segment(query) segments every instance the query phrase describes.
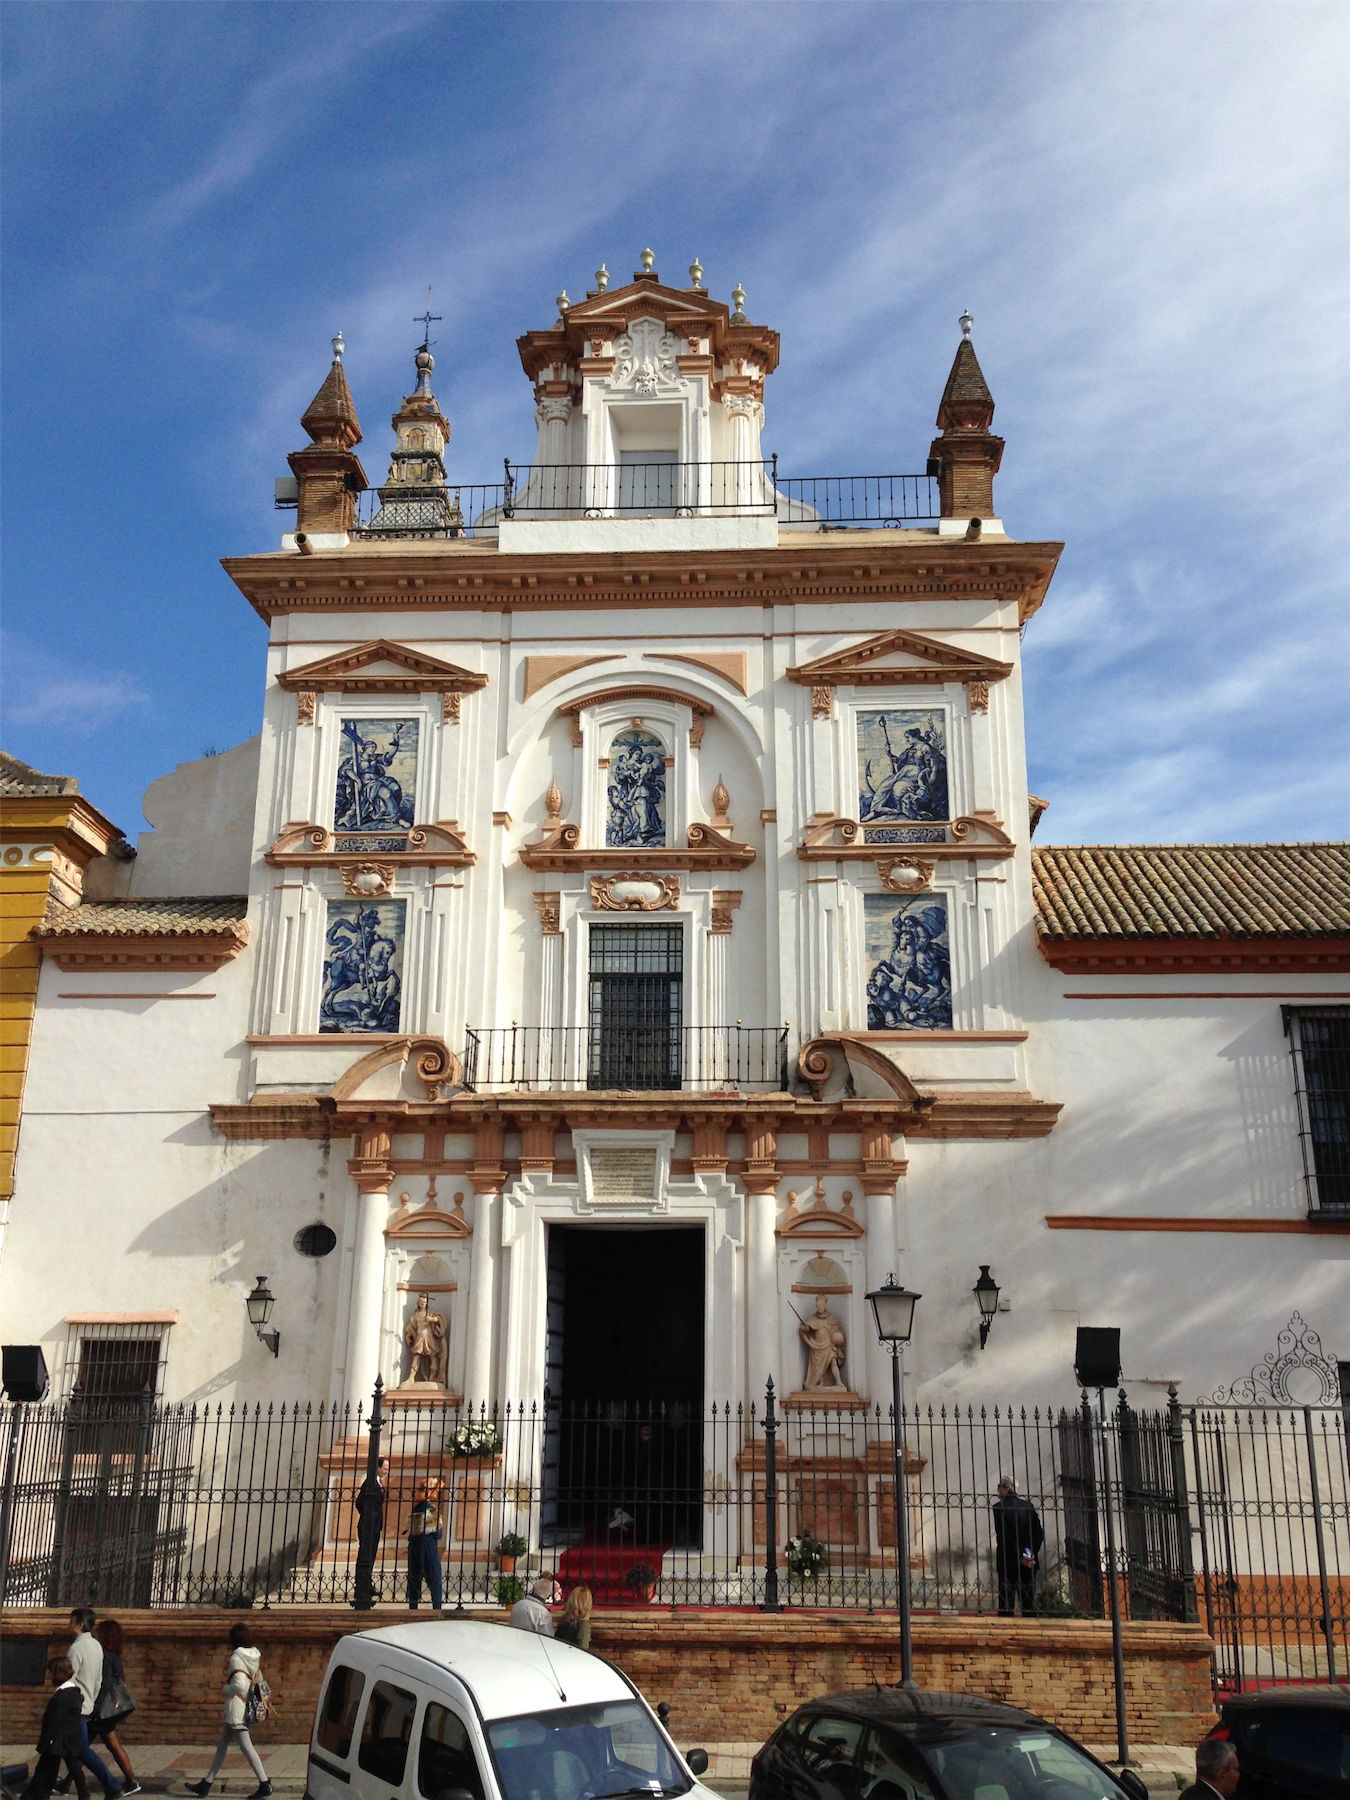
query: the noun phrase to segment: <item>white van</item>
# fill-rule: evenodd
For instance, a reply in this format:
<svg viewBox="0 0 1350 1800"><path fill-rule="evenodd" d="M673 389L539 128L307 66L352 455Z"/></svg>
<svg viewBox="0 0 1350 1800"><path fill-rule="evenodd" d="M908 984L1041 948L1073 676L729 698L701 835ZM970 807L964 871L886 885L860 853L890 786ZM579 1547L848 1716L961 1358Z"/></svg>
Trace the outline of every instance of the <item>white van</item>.
<svg viewBox="0 0 1350 1800"><path fill-rule="evenodd" d="M332 1653L319 1700L311 1739L305 1800L607 1800L688 1796L690 1800L719 1800L695 1778L707 1768L706 1752L694 1750L683 1760L642 1696L620 1671L598 1657L533 1633L493 1623L442 1621L409 1624L344 1636Z"/></svg>

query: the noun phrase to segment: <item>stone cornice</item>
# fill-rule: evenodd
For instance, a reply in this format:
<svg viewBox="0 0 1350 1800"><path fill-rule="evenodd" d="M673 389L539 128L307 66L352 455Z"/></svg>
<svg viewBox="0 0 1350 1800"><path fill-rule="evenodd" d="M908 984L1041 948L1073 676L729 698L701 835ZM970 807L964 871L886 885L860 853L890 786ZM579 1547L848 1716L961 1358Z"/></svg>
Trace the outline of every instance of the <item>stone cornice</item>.
<svg viewBox="0 0 1350 1800"><path fill-rule="evenodd" d="M494 1117L511 1130L520 1118L557 1120L557 1129L672 1129L712 1124L739 1130L746 1119L761 1121L777 1132L804 1131L814 1126L849 1132L880 1122L904 1137L983 1139L1039 1138L1051 1133L1062 1107L1022 1092L951 1091L929 1098L921 1111L901 1098L817 1102L804 1095L776 1092L749 1094L597 1092L463 1093L433 1102L361 1098L345 1104L329 1095L270 1093L249 1103L215 1103L209 1108L217 1130L233 1141L262 1141L289 1138L343 1138L374 1127L395 1134L441 1124L453 1133Z"/></svg>
<svg viewBox="0 0 1350 1800"><path fill-rule="evenodd" d="M225 559L221 564L262 618L289 613L356 611L583 611L686 606L754 607L791 602L840 603L947 600L1016 602L1022 622L1038 609L1063 546L1052 542L971 544L894 531L789 534L796 540L765 550L566 553L506 556L473 540L446 540L444 545L355 546L305 557L289 552Z"/></svg>
<svg viewBox="0 0 1350 1800"><path fill-rule="evenodd" d="M1038 950L1051 967L1067 973L1189 974L1202 972L1240 974L1267 971L1321 973L1350 971L1350 934L1278 935L1215 938L1182 936L1061 938L1038 935Z"/></svg>
<svg viewBox="0 0 1350 1800"><path fill-rule="evenodd" d="M242 920L232 928L215 932L146 934L72 933L56 938L36 937L42 956L64 971L144 972L163 971L198 972L216 970L238 955L248 945L249 929L247 922Z"/></svg>

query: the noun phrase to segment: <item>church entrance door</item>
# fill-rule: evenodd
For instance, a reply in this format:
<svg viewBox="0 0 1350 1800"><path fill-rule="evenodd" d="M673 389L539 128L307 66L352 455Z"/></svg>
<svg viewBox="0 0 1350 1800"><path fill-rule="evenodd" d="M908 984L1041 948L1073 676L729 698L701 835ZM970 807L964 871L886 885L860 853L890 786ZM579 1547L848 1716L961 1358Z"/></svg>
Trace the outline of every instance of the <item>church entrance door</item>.
<svg viewBox="0 0 1350 1800"><path fill-rule="evenodd" d="M609 1228L587 1225L549 1227L548 1329L549 1443L545 1461L544 1519L553 1525L557 1541L603 1545L629 1556L643 1546L657 1550L697 1542L701 1501L704 1301L704 1244L702 1228Z"/></svg>

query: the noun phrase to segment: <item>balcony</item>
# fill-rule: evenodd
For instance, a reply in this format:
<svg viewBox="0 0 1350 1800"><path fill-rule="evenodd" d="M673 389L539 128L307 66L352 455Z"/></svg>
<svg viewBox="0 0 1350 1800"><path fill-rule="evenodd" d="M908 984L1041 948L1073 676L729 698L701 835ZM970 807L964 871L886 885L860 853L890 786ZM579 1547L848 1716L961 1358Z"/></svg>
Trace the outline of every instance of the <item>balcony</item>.
<svg viewBox="0 0 1350 1800"><path fill-rule="evenodd" d="M716 1092L739 1093L787 1091L789 1083L787 1027L747 1027L735 1026L636 1025L620 1032L596 1031L586 1027L513 1026L505 1028L477 1028L467 1031L463 1083L472 1091L584 1092L589 1091Z"/></svg>
<svg viewBox="0 0 1350 1800"><path fill-rule="evenodd" d="M371 489L360 496L356 536L374 540L494 536L502 519L772 517L781 525L803 529L896 528L933 524L940 516L936 479L928 475L783 477L774 456L767 461L682 463L663 461L586 465L518 465L506 460L501 483L411 489ZM397 524L376 523L381 510Z"/></svg>

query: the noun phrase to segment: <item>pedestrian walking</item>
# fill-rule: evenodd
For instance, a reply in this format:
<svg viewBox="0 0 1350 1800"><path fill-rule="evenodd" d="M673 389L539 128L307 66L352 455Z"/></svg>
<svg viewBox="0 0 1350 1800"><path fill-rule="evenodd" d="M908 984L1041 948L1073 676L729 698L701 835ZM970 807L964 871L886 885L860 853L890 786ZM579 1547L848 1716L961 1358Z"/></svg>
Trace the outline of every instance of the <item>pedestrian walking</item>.
<svg viewBox="0 0 1350 1800"><path fill-rule="evenodd" d="M83 1763L83 1736L80 1723L84 1692L75 1678L72 1662L66 1655L50 1658L45 1668L54 1689L45 1707L36 1742L37 1761L33 1775L23 1789L21 1800L48 1800L55 1788L60 1768L63 1762L79 1800L88 1800L88 1790Z"/></svg>
<svg viewBox="0 0 1350 1800"><path fill-rule="evenodd" d="M549 1607L561 1600L561 1592L555 1576L543 1573L534 1581L528 1594L514 1604L508 1618L508 1625L544 1636L555 1636L555 1626Z"/></svg>
<svg viewBox="0 0 1350 1800"><path fill-rule="evenodd" d="M103 1787L109 1800L120 1800L122 1786L110 1773L100 1758L90 1747L90 1723L95 1705L102 1687L104 1650L93 1634L95 1615L91 1609L77 1607L69 1614L69 1623L75 1635L67 1653L72 1666L74 1678L83 1695L79 1728L81 1737L81 1761Z"/></svg>
<svg viewBox="0 0 1350 1800"><path fill-rule="evenodd" d="M591 1634L591 1616L593 1608L593 1597L591 1589L585 1583L579 1583L569 1591L555 1630L555 1637L561 1642L573 1644L583 1649L589 1649Z"/></svg>
<svg viewBox="0 0 1350 1800"><path fill-rule="evenodd" d="M441 1498L445 1483L434 1478L420 1484L409 1518L407 1558L407 1604L411 1611L419 1608L424 1581L429 1591L433 1611L440 1612L443 1606L442 1569L439 1548L442 1533Z"/></svg>
<svg viewBox="0 0 1350 1800"><path fill-rule="evenodd" d="M103 1648L103 1671L101 1688L91 1718L89 1729L91 1740L102 1743L115 1761L124 1779L123 1795L130 1796L143 1792L120 1738L120 1728L134 1709L135 1702L126 1681L123 1660L124 1635L121 1626L115 1619L107 1618L98 1623L93 1634Z"/></svg>
<svg viewBox="0 0 1350 1800"><path fill-rule="evenodd" d="M273 1790L260 1757L251 1740L250 1726L266 1714L259 1711L260 1704L266 1704L267 1694L261 1676L261 1654L247 1625L239 1623L231 1627L227 1638L230 1654L225 1670L223 1719L222 1727L210 1769L202 1781L188 1785L188 1792L204 1800L224 1763L231 1747L239 1749L259 1784L247 1800L268 1800Z"/></svg>
<svg viewBox="0 0 1350 1800"><path fill-rule="evenodd" d="M995 1558L998 1587L998 1611L1000 1616L1013 1616L1018 1601L1024 1616L1032 1617L1036 1612L1035 1587L1040 1551L1044 1542L1044 1531L1038 1515L1029 1500L1017 1493L1014 1481L1005 1475L997 1484L997 1499L992 1508L995 1542Z"/></svg>

